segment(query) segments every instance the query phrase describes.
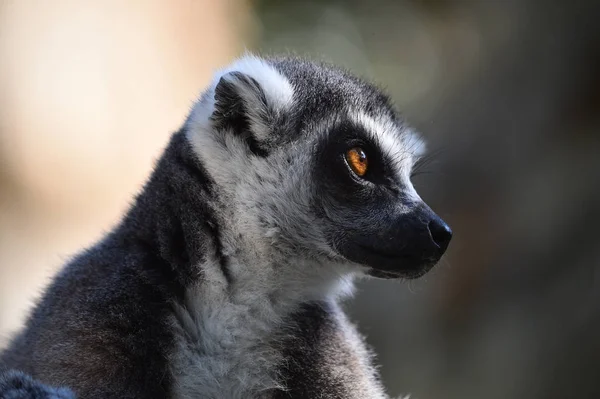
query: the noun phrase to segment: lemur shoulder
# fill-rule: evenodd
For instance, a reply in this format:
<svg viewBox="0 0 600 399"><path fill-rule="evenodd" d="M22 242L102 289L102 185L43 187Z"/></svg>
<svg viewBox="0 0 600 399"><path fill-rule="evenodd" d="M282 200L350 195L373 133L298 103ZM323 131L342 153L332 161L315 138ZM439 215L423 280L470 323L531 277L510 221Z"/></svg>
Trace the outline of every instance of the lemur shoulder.
<svg viewBox="0 0 600 399"><path fill-rule="evenodd" d="M427 272L442 256L451 238L451 230L419 197L410 181L410 171L424 148L416 133L398 116L387 96L374 86L336 67L297 58L260 58L247 55L220 72L198 100L181 129L173 135L151 177L121 222L97 244L79 254L58 273L30 316L23 331L17 335L0 358L0 366L9 371L0 378L0 397L9 397L154 398L386 398L368 349L337 303L352 293L355 277L415 278Z"/></svg>

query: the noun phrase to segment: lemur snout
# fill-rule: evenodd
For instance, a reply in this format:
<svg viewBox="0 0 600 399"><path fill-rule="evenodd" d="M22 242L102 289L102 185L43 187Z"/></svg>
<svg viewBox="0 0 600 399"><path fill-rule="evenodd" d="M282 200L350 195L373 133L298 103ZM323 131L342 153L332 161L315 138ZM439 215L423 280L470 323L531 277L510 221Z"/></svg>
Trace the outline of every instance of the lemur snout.
<svg viewBox="0 0 600 399"><path fill-rule="evenodd" d="M438 246L441 252L444 253L447 248L452 237L452 231L448 225L440 218L436 214L428 224L428 228L432 239L434 243Z"/></svg>
<svg viewBox="0 0 600 399"><path fill-rule="evenodd" d="M399 277L414 278L421 276L430 270L440 259L444 254L452 238L452 232L449 226L428 206L424 203L413 204L411 211L396 214L382 220L372 229L365 229L348 236L341 249L346 257L371 268L370 274L378 277L393 278Z"/></svg>
<svg viewBox="0 0 600 399"><path fill-rule="evenodd" d="M399 243L404 243L398 245L398 252L406 258L411 260L413 270L422 268L426 271L435 264L444 254L452 238L452 230L431 208L424 203L422 203L411 212L400 217L398 222L399 226L395 228L396 235Z"/></svg>

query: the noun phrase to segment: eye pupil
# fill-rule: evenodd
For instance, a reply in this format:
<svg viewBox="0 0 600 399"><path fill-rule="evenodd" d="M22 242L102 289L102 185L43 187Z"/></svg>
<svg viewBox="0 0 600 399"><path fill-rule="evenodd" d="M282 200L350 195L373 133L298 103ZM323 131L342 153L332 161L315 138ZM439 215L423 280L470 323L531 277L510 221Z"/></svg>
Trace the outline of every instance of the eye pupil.
<svg viewBox="0 0 600 399"><path fill-rule="evenodd" d="M368 165L368 159L366 154L362 148L358 147L355 147L347 151L346 156L346 160L351 169L357 176L361 177L365 175L367 171Z"/></svg>

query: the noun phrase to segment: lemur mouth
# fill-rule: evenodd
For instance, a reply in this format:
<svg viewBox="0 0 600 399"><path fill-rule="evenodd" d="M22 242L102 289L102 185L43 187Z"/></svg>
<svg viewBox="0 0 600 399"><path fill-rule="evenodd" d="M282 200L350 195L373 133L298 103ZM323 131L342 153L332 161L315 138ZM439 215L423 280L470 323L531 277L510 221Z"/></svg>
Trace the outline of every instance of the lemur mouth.
<svg viewBox="0 0 600 399"><path fill-rule="evenodd" d="M370 276L378 278L387 279L395 279L404 277L400 274L401 273L386 271L380 270L372 268L368 270L367 274Z"/></svg>
<svg viewBox="0 0 600 399"><path fill-rule="evenodd" d="M368 246L357 244L357 246L368 255L369 260L368 264L369 270L367 274L374 277L385 279L396 279L400 278L409 279L416 279L423 276L436 265L439 258L423 260L401 254L390 254L389 252L377 250Z"/></svg>
<svg viewBox="0 0 600 399"><path fill-rule="evenodd" d="M368 275L376 278L385 279L398 279L402 278L411 280L420 278L428 272L430 268L426 268L420 271L417 271L413 273L407 272L398 272L388 271L372 268L367 271Z"/></svg>

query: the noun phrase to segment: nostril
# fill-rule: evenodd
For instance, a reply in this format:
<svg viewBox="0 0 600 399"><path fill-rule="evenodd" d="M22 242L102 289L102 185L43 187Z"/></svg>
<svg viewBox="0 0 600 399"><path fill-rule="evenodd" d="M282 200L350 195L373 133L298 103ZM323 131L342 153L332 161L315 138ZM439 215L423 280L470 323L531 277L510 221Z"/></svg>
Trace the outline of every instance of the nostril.
<svg viewBox="0 0 600 399"><path fill-rule="evenodd" d="M431 236L435 244L443 251L445 251L452 237L452 231L448 225L445 222L438 218L435 218L429 222L428 227Z"/></svg>

